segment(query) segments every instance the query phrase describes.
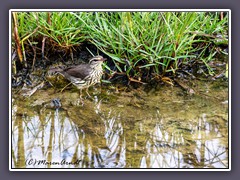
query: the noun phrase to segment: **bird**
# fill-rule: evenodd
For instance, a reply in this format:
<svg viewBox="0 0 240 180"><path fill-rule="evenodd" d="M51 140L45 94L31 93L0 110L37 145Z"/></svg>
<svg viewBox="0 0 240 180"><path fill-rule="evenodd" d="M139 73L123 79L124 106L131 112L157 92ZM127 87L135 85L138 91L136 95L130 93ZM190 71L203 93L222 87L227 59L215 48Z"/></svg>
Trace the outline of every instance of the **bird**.
<svg viewBox="0 0 240 180"><path fill-rule="evenodd" d="M86 89L86 93L87 93L89 97L91 97L88 92L88 88L100 82L103 74L103 70L102 65L105 60L107 60L108 59L101 57L103 56L98 55L91 58L88 63L83 63L75 66L71 66L59 71L58 73L59 73L66 78L66 79L71 82L67 85L72 84L76 86L80 91L80 98L82 101L82 90L85 89Z"/></svg>

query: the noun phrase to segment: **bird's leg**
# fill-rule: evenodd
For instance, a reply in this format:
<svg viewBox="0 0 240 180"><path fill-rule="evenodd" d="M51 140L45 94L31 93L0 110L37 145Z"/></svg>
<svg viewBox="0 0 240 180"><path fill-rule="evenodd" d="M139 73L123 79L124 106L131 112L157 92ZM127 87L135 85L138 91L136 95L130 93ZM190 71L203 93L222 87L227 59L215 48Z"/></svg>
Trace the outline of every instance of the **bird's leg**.
<svg viewBox="0 0 240 180"><path fill-rule="evenodd" d="M80 97L79 95L80 99L82 99L82 89L80 89L79 93Z"/></svg>
<svg viewBox="0 0 240 180"><path fill-rule="evenodd" d="M102 94L102 81L100 81L100 91Z"/></svg>
<svg viewBox="0 0 240 180"><path fill-rule="evenodd" d="M80 94L79 98L80 96L80 100L81 102L83 106L84 104L84 102L82 96L82 89L80 89Z"/></svg>
<svg viewBox="0 0 240 180"><path fill-rule="evenodd" d="M92 99L92 98L88 92L88 88L87 87L86 92L88 96L88 97Z"/></svg>

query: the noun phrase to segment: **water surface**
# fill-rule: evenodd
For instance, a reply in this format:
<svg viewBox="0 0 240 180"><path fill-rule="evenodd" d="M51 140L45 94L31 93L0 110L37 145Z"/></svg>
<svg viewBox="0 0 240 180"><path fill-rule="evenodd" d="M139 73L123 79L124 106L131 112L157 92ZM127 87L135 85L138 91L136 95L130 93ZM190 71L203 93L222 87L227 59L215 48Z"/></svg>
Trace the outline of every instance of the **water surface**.
<svg viewBox="0 0 240 180"><path fill-rule="evenodd" d="M204 94L188 95L177 87L162 86L146 91L142 88L127 91L123 89L96 87L91 90L92 99L86 98L83 106L79 101L79 95L77 90L66 90L61 93L57 93L53 90L40 90L30 97L24 98L13 92L12 105L12 168L228 168L228 102L228 89L213 83L202 83L200 91ZM57 109L53 107L51 101L56 98L60 98L61 108Z"/></svg>

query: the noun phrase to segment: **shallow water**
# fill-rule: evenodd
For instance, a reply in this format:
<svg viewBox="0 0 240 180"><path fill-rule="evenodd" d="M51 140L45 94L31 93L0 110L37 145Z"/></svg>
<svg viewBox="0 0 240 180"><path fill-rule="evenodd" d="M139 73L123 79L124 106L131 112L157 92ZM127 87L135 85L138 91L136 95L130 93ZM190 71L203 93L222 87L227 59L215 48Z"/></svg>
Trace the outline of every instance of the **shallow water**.
<svg viewBox="0 0 240 180"><path fill-rule="evenodd" d="M12 106L12 168L228 168L228 102L228 88L212 83L203 83L199 86L205 95L186 95L180 88L165 86L146 91L141 88L127 92L121 89L98 87L93 88L90 92L94 99L85 98L83 106L79 101L79 95L77 90L66 90L61 93L56 93L52 90L40 90L30 97L25 98L13 93ZM55 98L59 98L62 106L58 110L51 106L51 101Z"/></svg>

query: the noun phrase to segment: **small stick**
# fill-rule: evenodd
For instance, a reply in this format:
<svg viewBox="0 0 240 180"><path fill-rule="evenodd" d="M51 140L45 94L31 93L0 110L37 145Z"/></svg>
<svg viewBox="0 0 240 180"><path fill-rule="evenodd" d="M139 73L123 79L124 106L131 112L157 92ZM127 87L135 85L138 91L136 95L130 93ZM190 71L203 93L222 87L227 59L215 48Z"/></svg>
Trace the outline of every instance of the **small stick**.
<svg viewBox="0 0 240 180"><path fill-rule="evenodd" d="M71 84L73 83L71 82L65 86L60 92L61 92L67 87Z"/></svg>
<svg viewBox="0 0 240 180"><path fill-rule="evenodd" d="M34 54L32 66L32 70L33 72L34 68L36 60L36 48L34 47L33 46L29 39L28 40L28 41L33 50Z"/></svg>
<svg viewBox="0 0 240 180"><path fill-rule="evenodd" d="M224 15L222 11L220 14L220 20L222 21L224 17L223 15Z"/></svg>
<svg viewBox="0 0 240 180"><path fill-rule="evenodd" d="M74 62L73 57L72 47L71 49L70 47L70 54L72 61L73 62Z"/></svg>
<svg viewBox="0 0 240 180"><path fill-rule="evenodd" d="M44 52L45 44L46 36L44 36L42 42L42 59L44 59Z"/></svg>
<svg viewBox="0 0 240 180"><path fill-rule="evenodd" d="M139 80L134 79L129 77L128 79L133 82L135 82L143 84L148 84Z"/></svg>
<svg viewBox="0 0 240 180"><path fill-rule="evenodd" d="M20 44L20 38L18 32L18 27L17 14L18 13L14 12L11 14L13 15L14 25L14 36L17 48L17 54L21 63L23 63L23 57Z"/></svg>

